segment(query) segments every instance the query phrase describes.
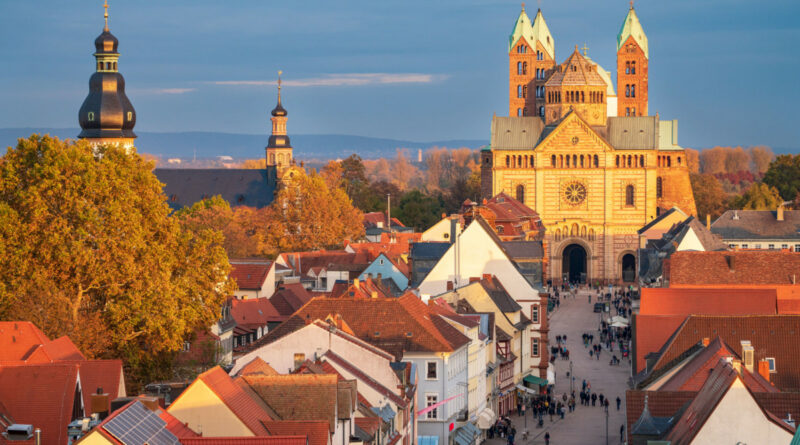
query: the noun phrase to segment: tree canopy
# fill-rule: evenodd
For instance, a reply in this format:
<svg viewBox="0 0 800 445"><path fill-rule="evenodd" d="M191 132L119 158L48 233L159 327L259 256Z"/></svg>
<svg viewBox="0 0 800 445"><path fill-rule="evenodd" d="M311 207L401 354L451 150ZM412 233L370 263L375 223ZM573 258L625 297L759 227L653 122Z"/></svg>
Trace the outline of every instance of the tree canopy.
<svg viewBox="0 0 800 445"><path fill-rule="evenodd" d="M696 206L699 220L705 220L706 215L710 215L713 220L718 217L727 209L728 196L724 191L719 181L712 174L690 174L690 178Z"/></svg>
<svg viewBox="0 0 800 445"><path fill-rule="evenodd" d="M731 205L736 208L747 210L775 210L783 201L777 189L762 182L758 182L752 184L742 195L733 199Z"/></svg>
<svg viewBox="0 0 800 445"><path fill-rule="evenodd" d="M193 231L183 229L176 218L172 217L160 184L152 172L153 164L117 146L92 148L87 142L63 142L54 138L34 136L21 140L0 159L0 317L5 320L29 319L52 337L68 335L88 357L116 357L125 360L129 376L139 383L155 378L167 378L172 356L196 329L210 327L218 318L221 305L230 290L227 276L230 268L220 232L212 229Z"/></svg>
<svg viewBox="0 0 800 445"><path fill-rule="evenodd" d="M797 199L800 194L800 154L798 155L781 155L771 162L764 176L763 182L777 189L783 199L789 201Z"/></svg>

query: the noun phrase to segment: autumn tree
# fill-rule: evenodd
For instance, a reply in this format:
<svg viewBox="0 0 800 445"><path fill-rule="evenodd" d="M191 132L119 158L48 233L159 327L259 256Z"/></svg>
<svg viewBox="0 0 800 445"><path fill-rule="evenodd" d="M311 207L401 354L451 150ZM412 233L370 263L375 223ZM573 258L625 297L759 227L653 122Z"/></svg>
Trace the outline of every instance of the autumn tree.
<svg viewBox="0 0 800 445"><path fill-rule="evenodd" d="M320 169L320 175L323 179L330 190L337 188L344 188L344 173L341 162L332 160Z"/></svg>
<svg viewBox="0 0 800 445"><path fill-rule="evenodd" d="M775 157L775 156L771 148L766 146L756 146L748 148L748 150L752 166L752 170L754 173L763 174L768 170L770 164Z"/></svg>
<svg viewBox="0 0 800 445"><path fill-rule="evenodd" d="M266 158L259 158L257 159L248 159L244 161L240 164L239 168L246 169L266 169Z"/></svg>
<svg viewBox="0 0 800 445"><path fill-rule="evenodd" d="M752 210L775 210L783 201L777 189L766 184L757 182L752 184L742 195L734 198L730 204L737 209Z"/></svg>
<svg viewBox="0 0 800 445"><path fill-rule="evenodd" d="M299 251L341 248L345 239L358 240L364 237L363 214L354 205L342 189L329 189L321 176L313 173L306 175L297 175L280 190L272 204L267 209L266 219L267 223L266 241L268 245L273 246L280 252L287 251Z"/></svg>
<svg viewBox="0 0 800 445"><path fill-rule="evenodd" d="M139 384L154 378L169 378L172 359L187 337L200 327L209 327L217 320L222 302L230 289L227 277L230 265L222 245L222 233L214 230L189 231L182 228L177 219L172 217L160 184L152 172L153 165L117 146L94 148L84 141L73 143L35 135L21 140L0 159L0 251L3 255L0 277L0 316L4 320L30 320L52 337L68 335L89 358L123 358L129 376Z"/></svg>
<svg viewBox="0 0 800 445"><path fill-rule="evenodd" d="M392 213L393 217L396 217L408 227L413 227L418 231L422 231L427 229L440 220L444 209L443 203L440 196L430 196L422 193L420 190L415 189L408 192L401 197L396 207L393 206Z"/></svg>
<svg viewBox="0 0 800 445"><path fill-rule="evenodd" d="M795 200L800 194L800 155L781 155L771 162L763 178L764 183L776 188L779 192L781 197L787 201Z"/></svg>
<svg viewBox="0 0 800 445"><path fill-rule="evenodd" d="M687 148L685 150L686 157L687 167L690 173L700 173L700 153L698 150Z"/></svg>
<svg viewBox="0 0 800 445"><path fill-rule="evenodd" d="M690 174L690 178L699 220L705 220L706 215L710 215L712 219L716 219L726 210L728 198L719 181L712 174Z"/></svg>

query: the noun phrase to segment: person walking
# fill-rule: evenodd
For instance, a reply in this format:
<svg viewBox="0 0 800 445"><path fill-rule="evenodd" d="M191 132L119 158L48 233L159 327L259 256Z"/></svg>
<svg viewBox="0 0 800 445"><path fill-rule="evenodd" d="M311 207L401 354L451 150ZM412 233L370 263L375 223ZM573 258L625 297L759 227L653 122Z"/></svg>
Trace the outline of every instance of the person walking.
<svg viewBox="0 0 800 445"><path fill-rule="evenodd" d="M592 395L591 393L591 398L592 406L596 406L597 394L593 393Z"/></svg>
<svg viewBox="0 0 800 445"><path fill-rule="evenodd" d="M621 405L621 398L618 396L616 399L616 403L617 409L619 412Z"/></svg>
<svg viewBox="0 0 800 445"><path fill-rule="evenodd" d="M620 443L624 443L625 442L624 437L625 426L623 423L620 427Z"/></svg>
<svg viewBox="0 0 800 445"><path fill-rule="evenodd" d="M550 436L549 432L546 432L544 437L545 439L545 445L549 445L550 443Z"/></svg>
<svg viewBox="0 0 800 445"><path fill-rule="evenodd" d="M599 400L602 407L604 404L604 395L601 393L599 396Z"/></svg>

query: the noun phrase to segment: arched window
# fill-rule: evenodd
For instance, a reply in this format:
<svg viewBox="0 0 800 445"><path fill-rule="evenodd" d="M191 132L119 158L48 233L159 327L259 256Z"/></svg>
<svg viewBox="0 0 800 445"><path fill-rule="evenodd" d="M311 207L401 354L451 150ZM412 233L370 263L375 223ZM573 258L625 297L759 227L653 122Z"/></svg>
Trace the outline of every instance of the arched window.
<svg viewBox="0 0 800 445"><path fill-rule="evenodd" d="M98 69L98 71L103 69L103 62L98 62L97 71Z"/></svg>
<svg viewBox="0 0 800 445"><path fill-rule="evenodd" d="M666 158L667 162L667 167L671 167L671 156L667 156Z"/></svg>
<svg viewBox="0 0 800 445"><path fill-rule="evenodd" d="M641 167L645 167L645 159L644 155L640 155L640 161L639 166Z"/></svg>
<svg viewBox="0 0 800 445"><path fill-rule="evenodd" d="M601 92L600 95L600 102L603 103L604 99L604 93Z"/></svg>
<svg viewBox="0 0 800 445"><path fill-rule="evenodd" d="M521 184L516 187L516 198L520 203L524 203L525 194L524 185Z"/></svg>
<svg viewBox="0 0 800 445"><path fill-rule="evenodd" d="M631 111L631 116L636 116L636 109L634 106Z"/></svg>
<svg viewBox="0 0 800 445"><path fill-rule="evenodd" d="M516 168L516 156L512 156L511 159L511 163L512 163L511 167L514 168Z"/></svg>
<svg viewBox="0 0 800 445"><path fill-rule="evenodd" d="M577 167L578 165L578 160L577 155L573 155L573 167Z"/></svg>
<svg viewBox="0 0 800 445"><path fill-rule="evenodd" d="M506 166L507 168L510 167L510 158L507 154L506 156Z"/></svg>
<svg viewBox="0 0 800 445"><path fill-rule="evenodd" d="M551 158L551 167L556 167L556 155L552 155Z"/></svg>
<svg viewBox="0 0 800 445"><path fill-rule="evenodd" d="M522 85L518 85L518 98L523 98L523 87Z"/></svg>
<svg viewBox="0 0 800 445"><path fill-rule="evenodd" d="M517 113L518 116L522 116L523 114L522 109L520 108L518 108Z"/></svg>
<svg viewBox="0 0 800 445"><path fill-rule="evenodd" d="M95 120L95 113L93 112L88 112L87 117L88 121L90 121L91 122Z"/></svg>
<svg viewBox="0 0 800 445"><path fill-rule="evenodd" d="M540 117L544 117L545 113L545 108L544 106L540 106L539 109L539 115Z"/></svg>
<svg viewBox="0 0 800 445"><path fill-rule="evenodd" d="M636 74L636 62L634 61L631 62L631 67L630 74Z"/></svg>
<svg viewBox="0 0 800 445"><path fill-rule="evenodd" d="M579 228L577 224L575 223L571 226L570 235L573 236L578 236L579 232Z"/></svg>
<svg viewBox="0 0 800 445"><path fill-rule="evenodd" d="M113 62L113 69L116 70L117 70L117 62Z"/></svg>
<svg viewBox="0 0 800 445"><path fill-rule="evenodd" d="M631 91L631 87L630 85L626 85L625 88L625 95L626 97L630 97Z"/></svg>
<svg viewBox="0 0 800 445"><path fill-rule="evenodd" d="M627 160L627 167L632 167L632 159L631 155L628 155Z"/></svg>
<svg viewBox="0 0 800 445"><path fill-rule="evenodd" d="M626 206L634 206L634 186L632 185L627 185L625 191L625 200Z"/></svg>
<svg viewBox="0 0 800 445"><path fill-rule="evenodd" d="M620 167L620 158L618 154L616 157L616 167Z"/></svg>
<svg viewBox="0 0 800 445"><path fill-rule="evenodd" d="M678 155L677 160L678 166L682 165L681 164L681 157L679 156Z"/></svg>
<svg viewBox="0 0 800 445"><path fill-rule="evenodd" d="M626 62L625 72L626 74L630 74L631 66L630 60Z"/></svg>
<svg viewBox="0 0 800 445"><path fill-rule="evenodd" d="M582 226L581 229L581 237L586 238L587 234L587 230L586 226Z"/></svg>
<svg viewBox="0 0 800 445"><path fill-rule="evenodd" d="M599 167L599 159L598 155L594 155L594 167L597 168Z"/></svg>
<svg viewBox="0 0 800 445"><path fill-rule="evenodd" d="M528 160L527 156L524 156L523 158L524 162L522 163L524 163L524 167L527 168L528 166Z"/></svg>
<svg viewBox="0 0 800 445"><path fill-rule="evenodd" d="M521 74L527 75L528 63L526 62L524 62L522 68L523 73Z"/></svg>
<svg viewBox="0 0 800 445"><path fill-rule="evenodd" d="M583 168L584 166L584 155L580 155L580 167Z"/></svg>
<svg viewBox="0 0 800 445"><path fill-rule="evenodd" d="M628 107L626 107L626 116L630 116L630 108Z"/></svg>
<svg viewBox="0 0 800 445"><path fill-rule="evenodd" d="M270 155L270 164L273 165L275 164L275 155L276 154L272 153Z"/></svg>
<svg viewBox="0 0 800 445"><path fill-rule="evenodd" d="M564 166L569 167L570 167L570 157L568 154L566 157L566 165Z"/></svg>
<svg viewBox="0 0 800 445"><path fill-rule="evenodd" d="M519 75L523 74L523 64L522 62L518 62L517 67L517 74Z"/></svg>
<svg viewBox="0 0 800 445"><path fill-rule="evenodd" d="M532 155L530 155L529 158L530 167L533 168L534 166L534 156Z"/></svg>
<svg viewBox="0 0 800 445"><path fill-rule="evenodd" d="M583 103L585 102L585 94L582 90L580 93L581 99L580 101Z"/></svg>
<svg viewBox="0 0 800 445"><path fill-rule="evenodd" d="M526 116L528 115L528 112L527 107L524 107L523 110L523 115Z"/></svg>
<svg viewBox="0 0 800 445"><path fill-rule="evenodd" d="M111 70L111 62L106 62L106 70Z"/></svg>
<svg viewBox="0 0 800 445"><path fill-rule="evenodd" d="M522 91L522 97L525 98L527 97L527 85L524 85Z"/></svg>
<svg viewBox="0 0 800 445"><path fill-rule="evenodd" d="M657 199L658 198L662 198L663 196L663 181L662 177L657 177L656 190Z"/></svg>
<svg viewBox="0 0 800 445"><path fill-rule="evenodd" d="M564 167L563 156L564 155L559 155L559 167Z"/></svg>
<svg viewBox="0 0 800 445"><path fill-rule="evenodd" d="M523 157L520 155L518 155L517 158L517 165L519 168L523 167Z"/></svg>
<svg viewBox="0 0 800 445"><path fill-rule="evenodd" d="M631 85L631 92L630 97L636 97L635 89L635 85Z"/></svg>

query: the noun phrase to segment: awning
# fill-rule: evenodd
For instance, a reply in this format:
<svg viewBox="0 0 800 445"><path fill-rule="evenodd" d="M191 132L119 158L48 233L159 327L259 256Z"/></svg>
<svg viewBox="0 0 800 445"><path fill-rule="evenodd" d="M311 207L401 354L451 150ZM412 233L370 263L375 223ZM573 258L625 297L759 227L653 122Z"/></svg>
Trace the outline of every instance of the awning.
<svg viewBox="0 0 800 445"><path fill-rule="evenodd" d="M478 418L476 422L477 427L481 429L490 429L496 420L496 416L494 412L489 408L485 408L479 413Z"/></svg>
<svg viewBox="0 0 800 445"><path fill-rule="evenodd" d="M418 436L418 445L438 445L439 441L439 437L437 436Z"/></svg>
<svg viewBox="0 0 800 445"><path fill-rule="evenodd" d="M478 429L471 423L467 423L454 431L454 442L458 445L472 445L475 443L475 439L480 433Z"/></svg>
<svg viewBox="0 0 800 445"><path fill-rule="evenodd" d="M516 390L517 389L524 392L530 394L537 395L540 393L537 391L526 387L521 384L519 384L516 386Z"/></svg>
<svg viewBox="0 0 800 445"><path fill-rule="evenodd" d="M531 375L529 375L524 377L523 381L527 383L536 385L541 386L546 386L548 383L547 379L545 379Z"/></svg>

